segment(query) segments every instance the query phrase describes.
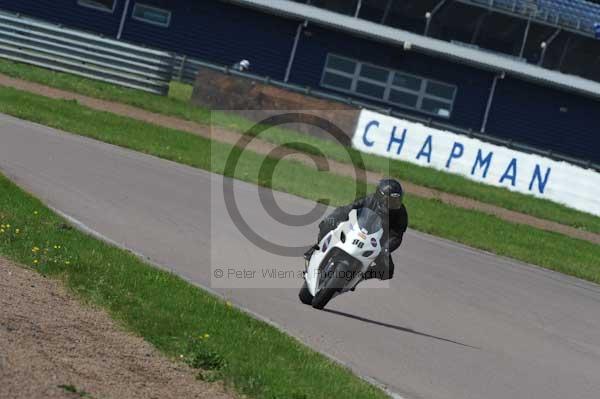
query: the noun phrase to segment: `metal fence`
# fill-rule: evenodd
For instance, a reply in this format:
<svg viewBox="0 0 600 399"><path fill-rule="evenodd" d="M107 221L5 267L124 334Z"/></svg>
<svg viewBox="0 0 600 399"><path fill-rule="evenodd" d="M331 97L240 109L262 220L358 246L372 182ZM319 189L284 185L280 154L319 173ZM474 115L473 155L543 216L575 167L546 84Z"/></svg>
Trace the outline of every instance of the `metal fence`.
<svg viewBox="0 0 600 399"><path fill-rule="evenodd" d="M188 57L184 55L176 55L174 58L173 74L173 78L178 81L190 84L194 84L198 70L202 67L206 67L212 64L208 64L199 60Z"/></svg>
<svg viewBox="0 0 600 399"><path fill-rule="evenodd" d="M171 53L150 49L38 21L9 14L0 14L0 57L62 72L66 72L81 76L162 95L167 95L173 69L173 57Z"/></svg>

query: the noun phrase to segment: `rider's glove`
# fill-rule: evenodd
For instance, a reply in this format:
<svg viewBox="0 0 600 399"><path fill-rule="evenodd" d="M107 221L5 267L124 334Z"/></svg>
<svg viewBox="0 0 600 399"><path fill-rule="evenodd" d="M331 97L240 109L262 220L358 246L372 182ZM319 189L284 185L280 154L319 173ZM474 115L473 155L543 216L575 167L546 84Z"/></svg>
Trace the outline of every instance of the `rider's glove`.
<svg viewBox="0 0 600 399"><path fill-rule="evenodd" d="M338 223L336 218L332 217L327 217L321 221L319 225L320 229L326 229L331 230L335 228L336 228Z"/></svg>

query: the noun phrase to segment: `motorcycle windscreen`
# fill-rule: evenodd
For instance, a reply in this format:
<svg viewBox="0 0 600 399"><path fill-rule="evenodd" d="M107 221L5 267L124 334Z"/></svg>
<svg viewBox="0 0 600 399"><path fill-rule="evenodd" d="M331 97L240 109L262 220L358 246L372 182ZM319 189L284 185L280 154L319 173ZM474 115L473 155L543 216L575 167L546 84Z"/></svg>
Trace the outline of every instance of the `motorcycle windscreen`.
<svg viewBox="0 0 600 399"><path fill-rule="evenodd" d="M358 225L361 230L365 230L368 235L375 233L383 228L381 219L379 215L375 212L368 208L362 208L357 210L357 221Z"/></svg>

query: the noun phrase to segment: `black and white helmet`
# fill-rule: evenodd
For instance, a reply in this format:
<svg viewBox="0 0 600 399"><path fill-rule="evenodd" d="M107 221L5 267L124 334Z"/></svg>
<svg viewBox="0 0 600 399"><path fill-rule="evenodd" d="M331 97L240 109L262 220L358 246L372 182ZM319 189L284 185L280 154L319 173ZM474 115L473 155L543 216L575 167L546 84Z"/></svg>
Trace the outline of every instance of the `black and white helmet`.
<svg viewBox="0 0 600 399"><path fill-rule="evenodd" d="M382 179L377 186L374 197L376 202L377 212L385 214L390 210L396 210L401 208L403 203L404 192L400 183L394 179Z"/></svg>

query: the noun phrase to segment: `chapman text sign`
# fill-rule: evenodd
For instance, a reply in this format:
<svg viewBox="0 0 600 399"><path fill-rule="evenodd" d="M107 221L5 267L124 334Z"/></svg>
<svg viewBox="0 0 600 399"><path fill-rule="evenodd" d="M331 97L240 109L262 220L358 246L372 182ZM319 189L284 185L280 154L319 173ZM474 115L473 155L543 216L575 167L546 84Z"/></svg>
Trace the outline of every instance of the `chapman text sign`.
<svg viewBox="0 0 600 399"><path fill-rule="evenodd" d="M428 127L421 124L380 114L366 110L362 110L353 139L353 147L364 152L409 162L464 176L472 180L547 199L590 213L600 216L600 173L563 162L532 154L521 152L450 132Z"/></svg>

